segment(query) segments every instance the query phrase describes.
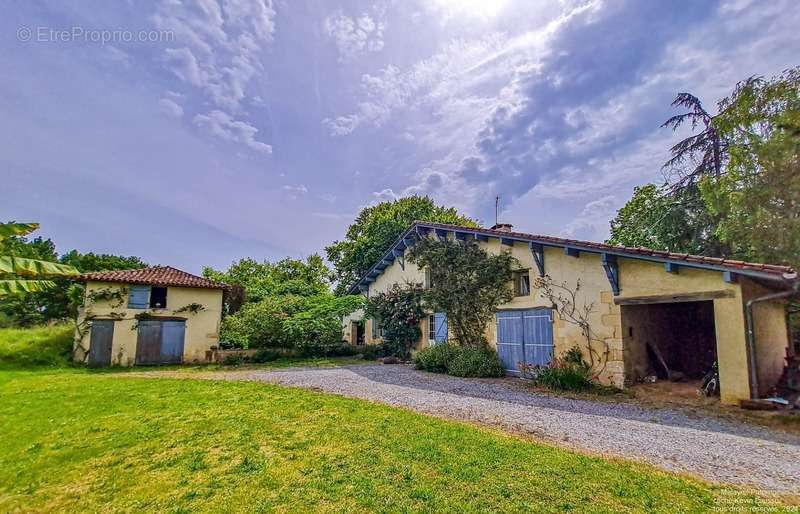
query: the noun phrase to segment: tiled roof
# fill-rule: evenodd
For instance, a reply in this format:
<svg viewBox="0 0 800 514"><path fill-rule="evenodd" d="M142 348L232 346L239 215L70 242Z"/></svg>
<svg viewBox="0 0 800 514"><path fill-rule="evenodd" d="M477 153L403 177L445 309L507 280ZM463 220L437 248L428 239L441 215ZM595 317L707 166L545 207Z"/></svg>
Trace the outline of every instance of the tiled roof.
<svg viewBox="0 0 800 514"><path fill-rule="evenodd" d="M169 266L157 266L148 268L128 270L107 271L82 274L78 280L85 282L91 281L124 283L145 285L219 289L226 289L228 285L191 274Z"/></svg>
<svg viewBox="0 0 800 514"><path fill-rule="evenodd" d="M465 234L474 234L517 241L530 242L545 245L599 253L608 253L625 257L642 259L661 262L669 262L690 267L705 268L729 271L751 276L782 280L797 280L795 270L787 266L747 262L729 259L667 252L645 248L620 246L594 242L539 235L510 231L468 227L428 222L416 221L400 237L376 264L350 288L352 292L376 271L381 271L387 259L393 260L392 250L396 248L404 248L404 240L412 235L417 228L450 231Z"/></svg>
<svg viewBox="0 0 800 514"><path fill-rule="evenodd" d="M592 249L601 252L610 252L628 254L632 257L641 256L657 257L670 261L714 265L729 268L733 271L741 271L746 270L773 273L777 275L790 274L796 271L792 268L787 266L748 262L744 261L655 250L641 247L630 247L593 242L530 234L518 232L487 229L471 229L454 225L422 222L421 225L433 228L439 228L447 230L473 230L480 233L497 237L505 237L518 238L537 242L548 243L558 246Z"/></svg>

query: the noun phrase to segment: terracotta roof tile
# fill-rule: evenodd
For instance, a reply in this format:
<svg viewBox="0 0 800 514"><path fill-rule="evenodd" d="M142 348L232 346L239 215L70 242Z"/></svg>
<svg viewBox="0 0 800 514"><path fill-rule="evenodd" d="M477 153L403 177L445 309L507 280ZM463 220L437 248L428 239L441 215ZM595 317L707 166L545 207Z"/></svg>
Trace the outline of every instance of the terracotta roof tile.
<svg viewBox="0 0 800 514"><path fill-rule="evenodd" d="M82 274L78 280L84 282L93 281L126 283L133 284L198 288L223 289L229 288L226 284L194 275L169 266L157 266L148 268L128 270L107 271Z"/></svg>
<svg viewBox="0 0 800 514"><path fill-rule="evenodd" d="M496 230L480 228L478 229L454 225L424 222L415 222L414 225L447 230L460 230L473 231L497 237L509 237L545 243L551 243L557 246L575 246L589 249L614 251L623 254L648 256L662 258L666 260L683 260L689 262L719 266L734 271L756 271L781 276L794 273L796 271L788 266L770 264L746 262L738 260L670 252L637 247L637 248L586 241L531 234L519 232Z"/></svg>

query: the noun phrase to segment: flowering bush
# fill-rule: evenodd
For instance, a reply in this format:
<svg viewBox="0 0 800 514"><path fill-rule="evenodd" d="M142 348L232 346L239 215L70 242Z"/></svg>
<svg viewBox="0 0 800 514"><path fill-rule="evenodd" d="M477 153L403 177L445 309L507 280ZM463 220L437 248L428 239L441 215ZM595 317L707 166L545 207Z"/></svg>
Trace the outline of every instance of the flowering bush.
<svg viewBox="0 0 800 514"><path fill-rule="evenodd" d="M425 313L422 307L422 297L423 289L421 284L408 283L403 286L396 284L389 289L369 299L365 309L366 316L380 321L383 332L384 343L395 356L404 358L408 356L411 347L421 336L419 324Z"/></svg>

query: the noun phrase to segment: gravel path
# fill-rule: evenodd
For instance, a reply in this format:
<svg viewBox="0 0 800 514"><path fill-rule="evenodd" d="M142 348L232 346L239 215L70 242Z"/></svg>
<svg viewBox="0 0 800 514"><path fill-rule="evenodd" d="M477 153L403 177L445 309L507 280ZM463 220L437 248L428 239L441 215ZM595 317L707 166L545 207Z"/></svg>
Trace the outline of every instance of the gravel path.
<svg viewBox="0 0 800 514"><path fill-rule="evenodd" d="M782 491L800 494L800 437L774 432L763 428L706 417L692 417L680 411L667 409L650 409L626 403L612 403L577 400L528 391L516 380L468 380L416 371L406 366L361 365L333 368L298 368L282 370L214 373L213 378L252 380L306 388L402 407L444 418L477 422L531 435L564 446L642 461L673 471L693 473L711 481L746 485L769 491Z"/></svg>

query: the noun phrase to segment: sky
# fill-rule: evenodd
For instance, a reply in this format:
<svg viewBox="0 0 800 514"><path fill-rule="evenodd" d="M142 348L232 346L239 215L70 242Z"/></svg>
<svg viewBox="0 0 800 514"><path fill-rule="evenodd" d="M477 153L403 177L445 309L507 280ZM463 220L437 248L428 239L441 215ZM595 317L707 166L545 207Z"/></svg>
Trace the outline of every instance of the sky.
<svg viewBox="0 0 800 514"><path fill-rule="evenodd" d="M709 110L741 80L753 75L771 76L800 63L800 12L795 1L680 1L386 0L341 2L334 0L198 0L62 1L6 0L0 22L0 167L3 189L0 220L38 221L41 235L53 239L62 253L71 249L129 255L199 273L204 265L223 268L241 257L268 259L306 256L341 238L361 207L411 194L423 194L492 226L496 196L500 196L500 220L526 232L600 241L608 237L608 222L640 184L663 181L661 166L679 136L659 125L675 112L669 105L678 92L689 91L701 98Z"/></svg>

